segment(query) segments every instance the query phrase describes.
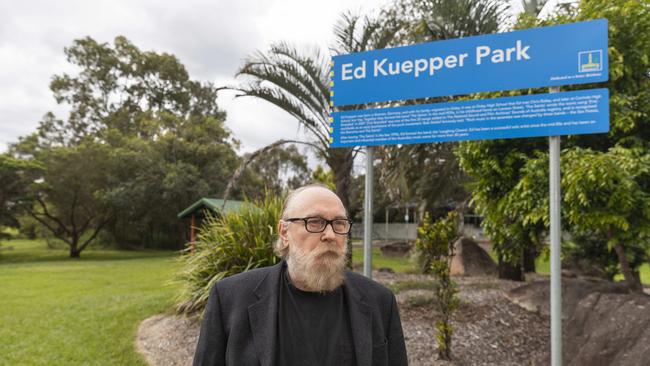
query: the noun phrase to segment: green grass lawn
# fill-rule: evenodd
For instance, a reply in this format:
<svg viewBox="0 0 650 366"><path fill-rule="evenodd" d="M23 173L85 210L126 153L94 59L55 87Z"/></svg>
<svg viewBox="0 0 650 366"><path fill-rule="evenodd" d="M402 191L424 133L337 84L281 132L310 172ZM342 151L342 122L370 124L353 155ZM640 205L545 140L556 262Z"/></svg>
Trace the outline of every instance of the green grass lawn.
<svg viewBox="0 0 650 366"><path fill-rule="evenodd" d="M546 274L546 275L550 274L550 262L541 256L536 259L536 272L542 274ZM639 270L640 274L641 282L645 285L650 285L650 266L647 262L641 265ZM623 276L620 274L615 277L615 281L622 281L624 280Z"/></svg>
<svg viewBox="0 0 650 366"><path fill-rule="evenodd" d="M70 259L65 250L48 250L42 241L13 240L2 242L3 247L14 246L13 250L0 250L0 354L0 365L145 365L144 360L135 352L134 344L137 327L140 321L150 316L170 309L178 287L168 283L179 265L173 252L153 251L137 252L109 250L85 250L79 259Z"/></svg>
<svg viewBox="0 0 650 366"><path fill-rule="evenodd" d="M409 258L387 257L383 256L378 248L373 248L372 257L372 269L386 268L390 268L399 273L406 273L414 271L408 259ZM353 255L352 262L355 264L359 263L363 264L363 248L355 247L357 248L353 248Z"/></svg>

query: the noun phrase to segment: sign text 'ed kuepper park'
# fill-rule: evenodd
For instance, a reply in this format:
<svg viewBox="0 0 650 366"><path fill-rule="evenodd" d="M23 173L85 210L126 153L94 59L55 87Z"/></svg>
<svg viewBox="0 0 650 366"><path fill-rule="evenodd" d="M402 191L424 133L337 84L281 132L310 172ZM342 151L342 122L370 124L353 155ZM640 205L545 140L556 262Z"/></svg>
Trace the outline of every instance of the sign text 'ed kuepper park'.
<svg viewBox="0 0 650 366"><path fill-rule="evenodd" d="M442 41L336 56L332 59L331 84L331 107L360 104L468 94L472 93L602 82L608 80L607 35L607 20L596 20L583 22ZM597 133L607 132L609 128L609 96L606 88L570 92L418 105L399 107L340 111L332 113L330 140L332 147L366 146L451 141Z"/></svg>

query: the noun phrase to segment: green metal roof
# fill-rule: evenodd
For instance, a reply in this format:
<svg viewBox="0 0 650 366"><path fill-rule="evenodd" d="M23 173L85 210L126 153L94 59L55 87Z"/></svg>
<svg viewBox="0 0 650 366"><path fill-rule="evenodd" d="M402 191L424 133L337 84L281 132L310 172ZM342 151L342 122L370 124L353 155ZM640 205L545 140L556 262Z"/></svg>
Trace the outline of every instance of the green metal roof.
<svg viewBox="0 0 650 366"><path fill-rule="evenodd" d="M216 213L221 213L224 201L222 199L206 198L202 198L197 201L177 215L178 218L184 218L189 216L198 210L208 209ZM233 211L237 211L243 206L248 204L242 201L232 200L227 200L223 212L226 213Z"/></svg>

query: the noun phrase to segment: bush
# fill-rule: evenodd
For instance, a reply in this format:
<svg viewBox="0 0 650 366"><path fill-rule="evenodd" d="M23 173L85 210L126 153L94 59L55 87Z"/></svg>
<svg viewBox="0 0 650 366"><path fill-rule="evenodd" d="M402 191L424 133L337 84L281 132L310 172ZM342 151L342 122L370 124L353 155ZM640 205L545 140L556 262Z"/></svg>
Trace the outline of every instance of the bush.
<svg viewBox="0 0 650 366"><path fill-rule="evenodd" d="M276 238L277 224L281 214L283 201L281 197L275 197L268 193L265 198L246 204L238 212L232 212L220 217L208 217L198 234L193 253L189 252L179 259L184 262L183 268L177 277L182 283L182 289L177 307L178 312L187 314L202 311L206 305L210 289L212 285L224 278L252 269L276 264L280 259L273 254L273 245Z"/></svg>
<svg viewBox="0 0 650 366"><path fill-rule="evenodd" d="M426 213L424 219L418 228L418 238L415 245L415 252L420 268L434 275L434 290L433 303L436 309L440 314L440 318L435 324L438 333L436 339L438 346L438 354L441 359L450 360L451 356L452 335L454 330L451 324L452 317L459 305L458 290L457 284L451 280L450 272L451 264L454 254L454 243L458 238L458 229L459 215L454 211L450 211L447 217L432 223L430 216Z"/></svg>
<svg viewBox="0 0 650 366"><path fill-rule="evenodd" d="M432 266L433 262L439 259L443 252L446 254L448 244L453 246L453 242L459 237L458 228L459 215L454 211L450 211L446 218L442 218L433 224L431 216L428 212L425 213L424 218L418 228L418 236L411 254L410 259L413 264L415 269L420 273L429 274L433 271Z"/></svg>

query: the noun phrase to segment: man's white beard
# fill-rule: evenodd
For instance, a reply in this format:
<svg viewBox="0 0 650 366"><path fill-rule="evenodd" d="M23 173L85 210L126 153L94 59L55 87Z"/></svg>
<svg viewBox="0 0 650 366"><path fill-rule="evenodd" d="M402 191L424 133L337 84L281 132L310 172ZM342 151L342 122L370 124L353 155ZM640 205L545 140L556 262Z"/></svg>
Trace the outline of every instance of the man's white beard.
<svg viewBox="0 0 650 366"><path fill-rule="evenodd" d="M316 292L328 292L337 288L343 283L345 276L345 268L347 257L347 245L344 245L341 251L333 244L327 244L323 243L306 255L302 250L295 245L290 245L287 259L287 263L292 281L298 283L300 288L304 290Z"/></svg>

